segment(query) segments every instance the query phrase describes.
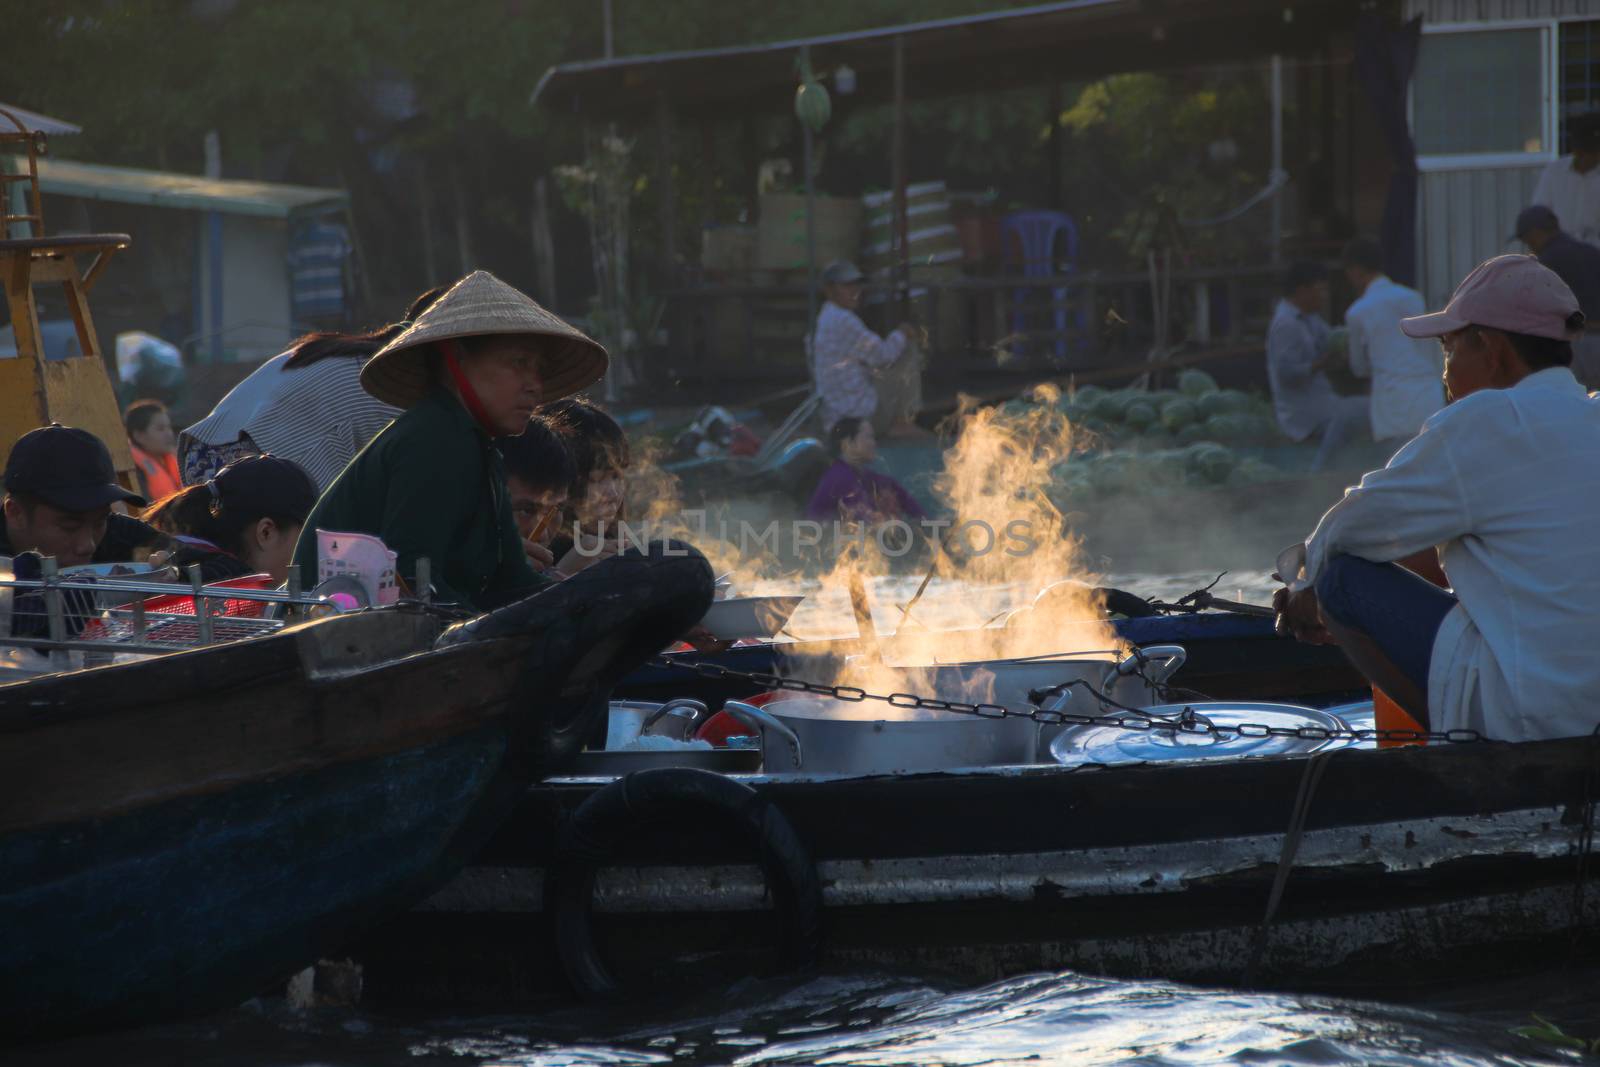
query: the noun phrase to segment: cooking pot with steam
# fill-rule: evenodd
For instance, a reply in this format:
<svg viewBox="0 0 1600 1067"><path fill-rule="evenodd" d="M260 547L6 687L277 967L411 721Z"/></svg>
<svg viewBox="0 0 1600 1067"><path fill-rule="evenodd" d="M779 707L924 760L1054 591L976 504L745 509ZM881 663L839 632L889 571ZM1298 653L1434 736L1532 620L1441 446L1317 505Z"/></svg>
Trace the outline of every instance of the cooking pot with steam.
<svg viewBox="0 0 1600 1067"><path fill-rule="evenodd" d="M852 701L822 696L798 695L774 700L761 709L730 700L724 709L761 733L766 773L806 772L868 775L1033 763L1061 729L1021 715L1001 718L892 705L879 701ZM994 660L894 668L894 691L974 703L990 703L1026 712L1035 706L1092 715L1117 710L1100 696L1137 708L1157 702L1155 689L1184 663L1185 651L1179 646L1152 646L1120 658L1069 658ZM864 684L879 672L874 662L853 658L845 664L841 685Z"/></svg>
<svg viewBox="0 0 1600 1067"><path fill-rule="evenodd" d="M1035 763L1038 758L1038 725L1024 717L989 719L967 714L895 707L879 702L854 702L819 696L799 695L769 702L762 708L729 700L723 709L761 733L764 773L777 774L796 772L865 775L936 771L951 768Z"/></svg>

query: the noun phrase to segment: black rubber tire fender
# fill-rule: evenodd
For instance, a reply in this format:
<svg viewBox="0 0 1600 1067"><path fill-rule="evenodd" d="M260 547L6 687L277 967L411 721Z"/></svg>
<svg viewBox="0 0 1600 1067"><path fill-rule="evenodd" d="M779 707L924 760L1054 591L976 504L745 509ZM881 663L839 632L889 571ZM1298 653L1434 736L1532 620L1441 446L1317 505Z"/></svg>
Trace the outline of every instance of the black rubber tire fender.
<svg viewBox="0 0 1600 1067"><path fill-rule="evenodd" d="M641 829L689 818L718 817L745 843L754 847L780 920L779 964L788 971L814 964L821 944L822 883L810 854L782 810L747 785L705 769L665 768L634 772L597 790L578 807L562 832L554 859L547 871L543 898L561 963L571 988L584 1000L618 999L628 992L601 957L594 939L591 910L597 870L614 861L625 838Z"/></svg>

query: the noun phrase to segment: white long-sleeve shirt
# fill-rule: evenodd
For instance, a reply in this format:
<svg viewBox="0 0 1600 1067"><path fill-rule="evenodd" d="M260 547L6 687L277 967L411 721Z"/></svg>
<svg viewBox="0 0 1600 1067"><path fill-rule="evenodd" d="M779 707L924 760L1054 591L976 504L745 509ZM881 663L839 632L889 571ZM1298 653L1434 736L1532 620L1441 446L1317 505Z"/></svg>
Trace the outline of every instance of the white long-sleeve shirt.
<svg viewBox="0 0 1600 1067"><path fill-rule="evenodd" d="M1429 416L1443 407L1445 399L1442 381L1442 352L1437 341L1414 339L1401 333L1399 320L1427 313L1420 293L1379 275L1346 312L1350 369L1358 376L1371 378L1370 406L1373 438L1379 441L1414 436Z"/></svg>
<svg viewBox="0 0 1600 1067"><path fill-rule="evenodd" d="M1580 175L1573 167L1573 156L1561 157L1547 164L1539 176L1531 203L1549 207L1555 213L1562 231L1582 241L1600 245L1600 166Z"/></svg>
<svg viewBox="0 0 1600 1067"><path fill-rule="evenodd" d="M855 313L828 301L820 311L813 340L813 355L817 390L822 402L822 416L825 427L830 428L842 417L870 418L877 409L878 397L871 371L892 365L906 350L906 335L897 329L884 339L872 332Z"/></svg>
<svg viewBox="0 0 1600 1067"><path fill-rule="evenodd" d="M1292 587L1313 584L1332 555L1348 554L1376 562L1390 562L1435 545L1459 603L1445 616L1433 644L1428 681L1428 705L1433 729L1472 729L1499 741L1588 735L1600 719L1600 406L1564 367L1533 373L1510 389L1478 391L1440 411L1380 470L1368 474L1323 516L1305 549L1304 574Z"/></svg>

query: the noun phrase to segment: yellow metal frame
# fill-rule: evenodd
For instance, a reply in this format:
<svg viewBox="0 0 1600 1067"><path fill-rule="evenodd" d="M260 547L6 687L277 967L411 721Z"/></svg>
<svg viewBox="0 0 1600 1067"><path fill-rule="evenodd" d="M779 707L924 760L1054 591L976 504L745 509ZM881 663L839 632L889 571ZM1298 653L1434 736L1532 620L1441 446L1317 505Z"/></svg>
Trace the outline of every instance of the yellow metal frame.
<svg viewBox="0 0 1600 1067"><path fill-rule="evenodd" d="M87 293L117 252L130 247L130 237L119 234L75 235L48 238L43 235L42 207L37 176L37 157L45 150L45 135L30 130L12 114L0 109L0 120L9 120L15 130L0 129L0 148L18 143L26 147L27 173L3 176L0 192L16 181L27 181L31 213L9 215L9 198L0 194L0 271L16 343L17 357L0 359L0 456L7 456L17 438L32 429L54 421L88 430L105 441L122 482L132 489L137 483L131 452L91 314ZM61 361L46 361L41 343L35 286L59 283L65 292L81 355ZM31 232L14 238L11 227L20 222ZM93 255L86 270L79 271L79 258Z"/></svg>

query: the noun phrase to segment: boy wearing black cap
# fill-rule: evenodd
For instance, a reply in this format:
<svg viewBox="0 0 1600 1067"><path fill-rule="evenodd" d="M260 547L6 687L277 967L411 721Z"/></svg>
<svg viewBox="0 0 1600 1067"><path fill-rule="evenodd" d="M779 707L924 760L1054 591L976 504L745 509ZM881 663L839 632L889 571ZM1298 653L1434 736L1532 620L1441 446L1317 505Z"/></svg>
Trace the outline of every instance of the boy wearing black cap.
<svg viewBox="0 0 1600 1067"><path fill-rule="evenodd" d="M1588 323L1584 335L1574 342L1573 373L1588 390L1600 389L1600 247L1574 238L1562 229L1559 218L1549 207L1537 204L1524 209L1517 217L1513 238L1522 241L1537 258L1565 281L1576 297Z"/></svg>
<svg viewBox="0 0 1600 1067"><path fill-rule="evenodd" d="M55 558L60 567L99 562L129 562L138 551L164 547L166 538L155 529L140 521L111 511L113 503L124 502L142 506L145 499L118 484L109 451L102 441L86 430L51 424L25 433L13 446L4 470L3 520L0 524L0 557L30 551Z"/></svg>

